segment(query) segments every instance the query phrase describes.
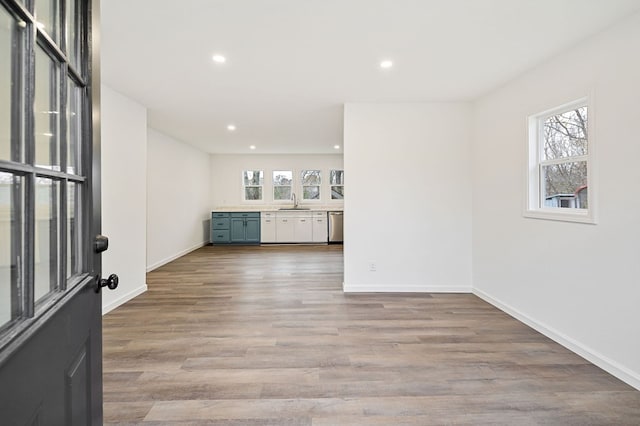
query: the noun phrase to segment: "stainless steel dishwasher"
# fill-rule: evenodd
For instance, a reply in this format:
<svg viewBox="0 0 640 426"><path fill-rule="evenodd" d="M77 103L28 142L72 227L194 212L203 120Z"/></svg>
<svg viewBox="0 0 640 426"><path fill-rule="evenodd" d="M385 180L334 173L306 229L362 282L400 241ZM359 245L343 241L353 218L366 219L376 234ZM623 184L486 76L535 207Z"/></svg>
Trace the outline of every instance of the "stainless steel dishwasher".
<svg viewBox="0 0 640 426"><path fill-rule="evenodd" d="M328 214L328 239L329 243L343 243L343 211L329 211Z"/></svg>

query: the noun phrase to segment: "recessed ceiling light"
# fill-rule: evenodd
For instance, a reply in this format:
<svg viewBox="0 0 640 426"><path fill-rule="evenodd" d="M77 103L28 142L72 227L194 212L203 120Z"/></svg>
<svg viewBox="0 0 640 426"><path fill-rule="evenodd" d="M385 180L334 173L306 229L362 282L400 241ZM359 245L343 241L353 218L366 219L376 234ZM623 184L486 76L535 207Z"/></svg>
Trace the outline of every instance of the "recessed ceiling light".
<svg viewBox="0 0 640 426"><path fill-rule="evenodd" d="M219 54L214 54L212 58L215 63L221 64L226 62L226 58L224 56Z"/></svg>
<svg viewBox="0 0 640 426"><path fill-rule="evenodd" d="M335 150L340 149L340 145L334 145L334 149L337 149Z"/></svg>
<svg viewBox="0 0 640 426"><path fill-rule="evenodd" d="M255 150L256 148L256 146L255 145L251 145L249 148L252 150Z"/></svg>
<svg viewBox="0 0 640 426"><path fill-rule="evenodd" d="M234 124L230 124L227 126L227 130L231 131L235 131L236 130L236 126Z"/></svg>
<svg viewBox="0 0 640 426"><path fill-rule="evenodd" d="M380 67L384 69L387 69L392 67L393 66L393 62L390 60L384 60L380 62Z"/></svg>

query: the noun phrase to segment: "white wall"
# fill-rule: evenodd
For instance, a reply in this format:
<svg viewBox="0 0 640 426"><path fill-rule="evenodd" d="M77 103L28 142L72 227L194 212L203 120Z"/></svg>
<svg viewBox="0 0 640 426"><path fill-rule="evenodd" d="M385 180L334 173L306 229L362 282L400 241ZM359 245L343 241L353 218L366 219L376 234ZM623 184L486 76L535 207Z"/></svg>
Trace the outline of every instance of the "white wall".
<svg viewBox="0 0 640 426"><path fill-rule="evenodd" d="M261 203L253 203L258 205L273 203L272 194L272 171L277 170L294 170L294 180L299 180L299 172L304 169L322 170L322 179L321 198L317 204L343 206L342 200L330 200L329 193L329 169L343 169L343 154L319 155L308 154L304 155L266 155L254 154L252 155L211 155L211 195L212 207L229 206L236 206L247 204L242 199L242 171L247 170L263 170L265 175L263 192L265 200ZM302 191L299 185L293 188L301 204L314 204L315 201L302 201ZM346 197L349 197L349 174L345 171L345 185Z"/></svg>
<svg viewBox="0 0 640 426"><path fill-rule="evenodd" d="M146 253L146 180L147 130L146 109L128 98L103 85L101 97L102 201L102 233L110 238L110 247L103 255L103 277L116 272L121 280L117 289L103 291L103 312L105 313L147 290L145 265Z"/></svg>
<svg viewBox="0 0 640 426"><path fill-rule="evenodd" d="M640 202L640 144L638 140L638 120L640 109L640 14L537 68L477 102L475 110L475 137L473 155L473 279L475 292L506 310L636 387L640 388ZM595 120L595 133L591 136L596 145L596 161L592 169L596 178L598 224L594 225L549 221L522 217L525 194L527 116L593 93L594 97L590 118Z"/></svg>
<svg viewBox="0 0 640 426"><path fill-rule="evenodd" d="M188 145L178 141L153 129L148 129L147 229L147 270L152 270L191 251L204 245L209 240L210 190L210 170L209 155Z"/></svg>
<svg viewBox="0 0 640 426"><path fill-rule="evenodd" d="M345 273L344 291L471 291L471 249L470 104L435 104L346 104L345 109L344 132L344 162L347 179L347 194L345 198L345 240L344 251ZM377 271L370 271L373 262Z"/></svg>

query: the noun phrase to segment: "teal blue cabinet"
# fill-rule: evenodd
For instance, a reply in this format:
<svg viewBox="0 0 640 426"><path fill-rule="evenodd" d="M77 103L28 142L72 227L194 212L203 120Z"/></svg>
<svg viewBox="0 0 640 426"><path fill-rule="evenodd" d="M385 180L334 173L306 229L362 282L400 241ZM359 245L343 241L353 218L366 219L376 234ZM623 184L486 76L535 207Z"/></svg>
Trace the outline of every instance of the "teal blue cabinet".
<svg viewBox="0 0 640 426"><path fill-rule="evenodd" d="M213 212L211 222L211 244L260 244L260 212Z"/></svg>

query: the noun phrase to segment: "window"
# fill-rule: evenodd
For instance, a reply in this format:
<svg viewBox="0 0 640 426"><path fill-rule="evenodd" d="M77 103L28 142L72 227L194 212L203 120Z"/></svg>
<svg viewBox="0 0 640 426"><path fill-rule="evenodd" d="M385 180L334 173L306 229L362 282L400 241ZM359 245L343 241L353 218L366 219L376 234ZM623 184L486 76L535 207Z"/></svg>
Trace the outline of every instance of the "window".
<svg viewBox="0 0 640 426"><path fill-rule="evenodd" d="M263 186L264 176L262 170L245 170L243 173L243 193L244 201L259 201L263 200Z"/></svg>
<svg viewBox="0 0 640 426"><path fill-rule="evenodd" d="M330 191L332 200L344 200L344 170L330 170Z"/></svg>
<svg viewBox="0 0 640 426"><path fill-rule="evenodd" d="M303 200L320 200L321 170L303 170L301 173L301 178L303 193Z"/></svg>
<svg viewBox="0 0 640 426"><path fill-rule="evenodd" d="M293 172L290 170L285 171L279 170L277 171L273 171L273 201L291 200L292 196Z"/></svg>
<svg viewBox="0 0 640 426"><path fill-rule="evenodd" d="M530 217L586 222L593 222L593 199L591 180L590 155L592 145L588 102L586 98L536 115L529 118L529 195L526 215Z"/></svg>

